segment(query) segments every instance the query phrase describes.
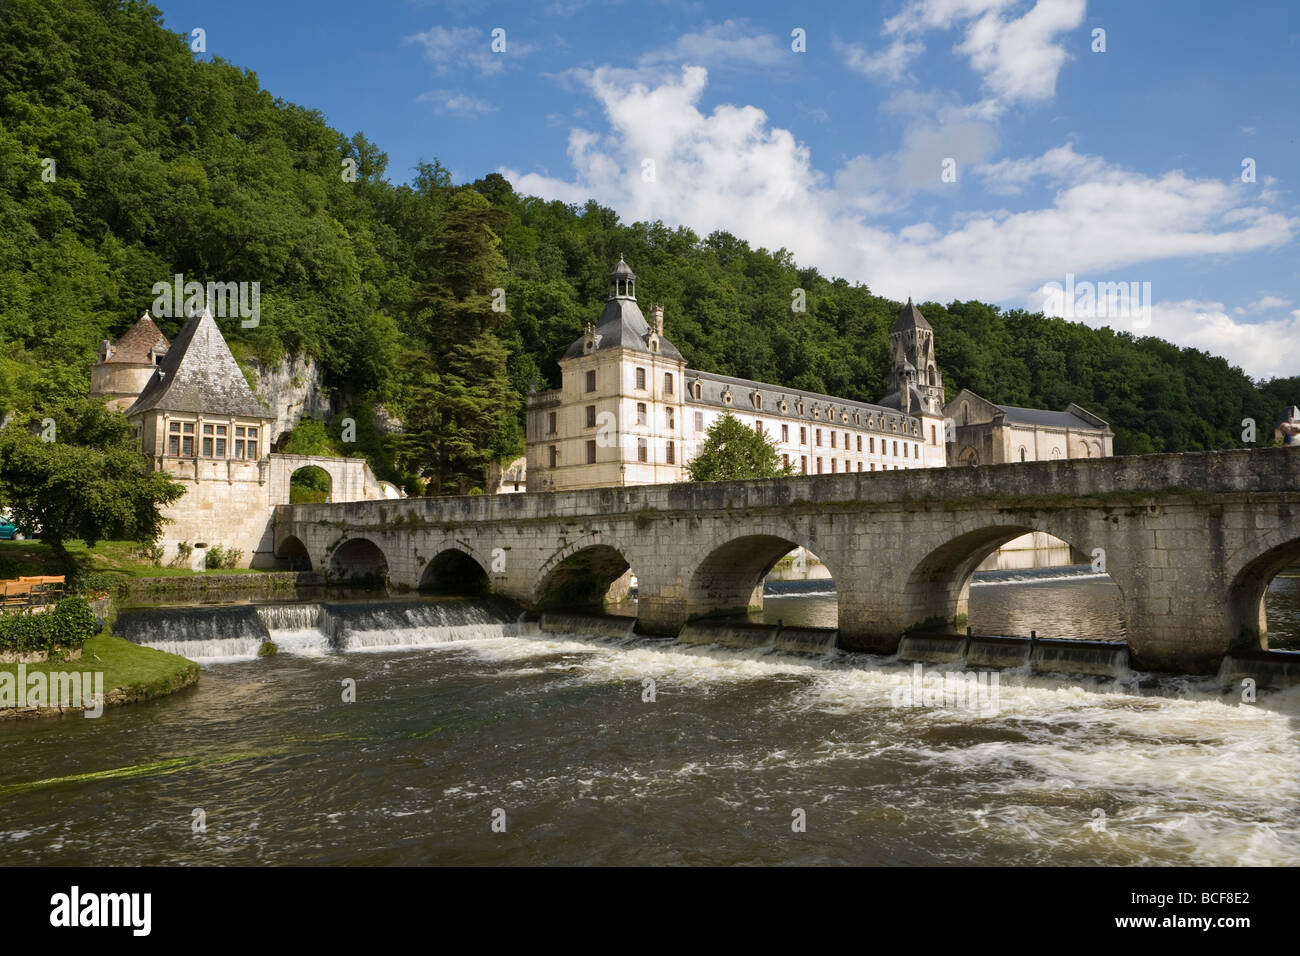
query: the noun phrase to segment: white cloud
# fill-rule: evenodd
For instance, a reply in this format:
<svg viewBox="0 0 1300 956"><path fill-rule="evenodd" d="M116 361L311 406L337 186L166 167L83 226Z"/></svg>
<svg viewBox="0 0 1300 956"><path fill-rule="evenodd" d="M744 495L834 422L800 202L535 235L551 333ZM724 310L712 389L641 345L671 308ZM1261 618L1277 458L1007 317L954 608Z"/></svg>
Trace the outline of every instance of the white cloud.
<svg viewBox="0 0 1300 956"><path fill-rule="evenodd" d="M525 57L534 47L512 40L507 33L503 52L492 52L493 39L490 31L464 27L447 28L435 25L430 30L403 38L403 44L417 44L423 47L426 57L433 65L437 75L445 75L452 70L472 69L481 75L493 75L501 73L507 65L507 58Z"/></svg>
<svg viewBox="0 0 1300 956"><path fill-rule="evenodd" d="M768 67L786 63L794 55L789 46L781 43L773 35L752 31L746 20L740 19L707 25L697 32L684 34L668 46L642 54L636 62L643 67L666 66L675 69L685 64L702 66L710 68L759 66Z"/></svg>
<svg viewBox="0 0 1300 956"><path fill-rule="evenodd" d="M1266 295L1255 301L1246 305L1246 309L1251 312L1257 312L1282 309L1292 304L1291 301L1274 295Z"/></svg>
<svg viewBox="0 0 1300 956"><path fill-rule="evenodd" d="M975 168L975 173L983 179L986 188L991 192L1003 194L1019 194L1034 178L1043 177L1055 184L1071 181L1077 182L1097 176L1107 167L1100 157L1082 155L1075 152L1071 143L1049 150L1040 156L1017 159L1008 159Z"/></svg>
<svg viewBox="0 0 1300 956"><path fill-rule="evenodd" d="M465 94L449 90L431 90L416 97L417 102L433 103L439 113L447 113L460 116L475 116L496 111L498 107L490 102Z"/></svg>
<svg viewBox="0 0 1300 956"><path fill-rule="evenodd" d="M1289 377L1300 373L1297 356L1300 352L1300 310L1284 316L1253 323L1237 322L1227 312L1223 303L1186 300L1156 303L1152 311L1151 328L1143 333L1165 338L1182 346L1195 348L1226 358L1255 378Z"/></svg>
<svg viewBox="0 0 1300 956"><path fill-rule="evenodd" d="M849 68L882 81L898 82L907 76L909 67L926 50L921 36L930 31L949 31L965 25L964 38L952 49L968 58L973 69L981 75L994 110L1011 103L1047 100L1054 96L1057 77L1068 56L1061 36L1082 24L1087 0L1038 0L1028 7L1020 0L908 0L898 14L885 21L880 33L889 41L885 49L872 53L857 44L832 43Z"/></svg>
<svg viewBox="0 0 1300 956"><path fill-rule="evenodd" d="M708 73L693 66L657 86L629 81L623 72L598 69L586 77L607 118L608 131L571 130L568 152L576 174L571 180L501 169L520 191L571 202L593 197L631 221L660 219L704 234L722 228L748 240L753 246L790 249L801 262L868 284L878 293L894 297L969 298L1020 304L1029 291L1071 272L1095 280L1144 280L1140 266L1159 260L1238 253L1286 244L1300 223L1274 211L1260 195L1235 182L1191 178L1178 171L1148 176L1112 167L1063 146L1040 156L990 166L994 179L1017 170L1064 180L1047 206L1012 213L1003 209L967 211L951 223L913 222L893 231L871 220L879 212L900 208L890 191L910 188L897 157L915 155L924 170L934 145L923 131L890 157L854 157L831 182L813 166L809 149L786 130L770 126L765 112L753 106L719 105L706 114L698 108ZM642 179L644 159L654 159L654 181ZM1172 325L1168 336L1176 342L1192 344Z"/></svg>

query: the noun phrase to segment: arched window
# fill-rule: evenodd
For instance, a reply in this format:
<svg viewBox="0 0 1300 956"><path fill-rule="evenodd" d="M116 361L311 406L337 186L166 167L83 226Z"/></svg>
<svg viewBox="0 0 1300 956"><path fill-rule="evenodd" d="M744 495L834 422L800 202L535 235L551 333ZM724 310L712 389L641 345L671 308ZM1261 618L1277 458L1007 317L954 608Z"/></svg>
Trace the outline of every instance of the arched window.
<svg viewBox="0 0 1300 956"><path fill-rule="evenodd" d="M700 400L702 397L702 385L698 380L692 384L693 396L696 400Z"/></svg>
<svg viewBox="0 0 1300 956"><path fill-rule="evenodd" d="M1027 452L1025 446L1021 445L1019 451L1020 461L1023 462L1027 461Z"/></svg>
<svg viewBox="0 0 1300 956"><path fill-rule="evenodd" d="M969 425L969 407L967 402L963 402L962 407L962 425Z"/></svg>

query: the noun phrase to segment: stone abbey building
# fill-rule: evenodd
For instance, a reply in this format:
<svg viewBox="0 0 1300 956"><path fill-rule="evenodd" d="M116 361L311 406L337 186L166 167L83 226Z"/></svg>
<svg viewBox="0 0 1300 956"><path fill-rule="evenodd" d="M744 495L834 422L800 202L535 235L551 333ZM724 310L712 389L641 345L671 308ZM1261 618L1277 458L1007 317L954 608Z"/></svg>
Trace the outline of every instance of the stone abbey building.
<svg viewBox="0 0 1300 956"><path fill-rule="evenodd" d="M663 307L655 306L648 322L636 302L634 273L621 258L610 275L605 309L561 357L562 387L529 396L526 426L528 491L539 491L687 481L687 464L698 451L711 424L727 412L768 437L797 474L828 474L1110 455L1113 437L1105 422L1074 405L1062 413L997 406L966 390L946 405L932 327L909 298L890 331L892 392L873 404L689 369L677 348L665 337Z"/></svg>
<svg viewBox="0 0 1300 956"><path fill-rule="evenodd" d="M648 322L637 304L633 272L621 258L609 278L609 294L602 314L561 357L562 387L530 395L527 407L527 479L529 492L681 481L688 478L686 466L699 449L711 424L727 412L773 441L782 460L804 475L931 467L945 464L942 385L934 358L933 331L909 301L890 333L894 356L893 392L876 405L687 368L684 357L664 335L664 309L656 305Z"/></svg>

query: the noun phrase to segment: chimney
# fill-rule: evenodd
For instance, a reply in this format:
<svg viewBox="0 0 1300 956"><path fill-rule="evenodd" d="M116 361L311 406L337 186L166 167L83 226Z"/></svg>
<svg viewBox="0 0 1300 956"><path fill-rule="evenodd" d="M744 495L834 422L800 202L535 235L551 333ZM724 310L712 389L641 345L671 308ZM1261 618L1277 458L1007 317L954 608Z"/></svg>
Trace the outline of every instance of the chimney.
<svg viewBox="0 0 1300 956"><path fill-rule="evenodd" d="M663 334L663 315L664 311L662 305L656 305L653 309L653 325L655 333L661 337Z"/></svg>

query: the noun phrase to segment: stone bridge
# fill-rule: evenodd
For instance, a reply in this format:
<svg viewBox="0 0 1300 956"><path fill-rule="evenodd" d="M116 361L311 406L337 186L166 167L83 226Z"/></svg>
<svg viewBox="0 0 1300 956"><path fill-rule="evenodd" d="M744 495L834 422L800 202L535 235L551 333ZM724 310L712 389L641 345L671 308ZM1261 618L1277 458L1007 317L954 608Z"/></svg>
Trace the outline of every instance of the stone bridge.
<svg viewBox="0 0 1300 956"><path fill-rule="evenodd" d="M638 631L674 635L689 618L761 605L763 576L792 548L802 545L822 559L836 581L841 647L891 654L907 629L964 626L971 576L981 561L1002 544L1031 530L1050 533L1100 561L1121 592L1131 660L1142 669L1211 673L1225 653L1265 647L1264 593L1277 571L1300 562L1300 449L1266 449L809 476L765 480L607 488L562 492L279 506L275 516L275 554L283 561L326 571L332 578L385 574L393 587L478 594L489 588L531 607L595 605L629 567L639 580Z"/></svg>

